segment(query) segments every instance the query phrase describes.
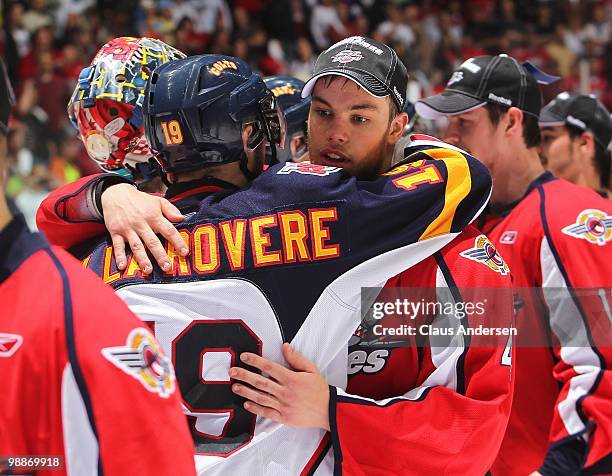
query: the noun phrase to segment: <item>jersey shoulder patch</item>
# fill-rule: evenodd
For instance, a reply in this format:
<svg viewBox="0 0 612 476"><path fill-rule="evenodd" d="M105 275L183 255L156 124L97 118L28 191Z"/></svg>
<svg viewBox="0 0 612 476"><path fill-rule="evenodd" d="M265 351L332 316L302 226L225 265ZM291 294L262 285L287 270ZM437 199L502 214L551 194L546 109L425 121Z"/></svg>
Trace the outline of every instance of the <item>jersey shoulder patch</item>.
<svg viewBox="0 0 612 476"><path fill-rule="evenodd" d="M579 213L574 222L566 226L561 230L564 234L574 238L587 240L590 243L602 246L612 240L612 216L603 211L596 209L585 209Z"/></svg>
<svg viewBox="0 0 612 476"><path fill-rule="evenodd" d="M147 329L139 327L132 330L128 336L124 346L102 348L102 353L104 357L124 372L137 380L149 391L166 398L174 392L175 386L175 375L169 359L164 354L158 342Z"/></svg>
<svg viewBox="0 0 612 476"><path fill-rule="evenodd" d="M504 276L509 274L509 268L491 241L484 235L480 235L475 238L473 247L460 253L460 256L464 257L482 264L494 271Z"/></svg>

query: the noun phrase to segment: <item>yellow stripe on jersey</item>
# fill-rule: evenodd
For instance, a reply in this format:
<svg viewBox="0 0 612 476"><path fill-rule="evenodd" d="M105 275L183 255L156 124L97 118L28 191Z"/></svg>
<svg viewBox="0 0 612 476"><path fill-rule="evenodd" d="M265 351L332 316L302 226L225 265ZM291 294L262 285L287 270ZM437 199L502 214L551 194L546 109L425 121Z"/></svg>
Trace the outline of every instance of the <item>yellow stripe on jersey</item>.
<svg viewBox="0 0 612 476"><path fill-rule="evenodd" d="M457 208L471 190L471 177L469 167L466 159L462 153L450 149L441 148L420 151L421 153L428 154L432 159L444 161L447 169L447 183L445 191L445 199L444 206L441 212L430 224L420 238L420 240L444 234L450 233L453 221Z"/></svg>

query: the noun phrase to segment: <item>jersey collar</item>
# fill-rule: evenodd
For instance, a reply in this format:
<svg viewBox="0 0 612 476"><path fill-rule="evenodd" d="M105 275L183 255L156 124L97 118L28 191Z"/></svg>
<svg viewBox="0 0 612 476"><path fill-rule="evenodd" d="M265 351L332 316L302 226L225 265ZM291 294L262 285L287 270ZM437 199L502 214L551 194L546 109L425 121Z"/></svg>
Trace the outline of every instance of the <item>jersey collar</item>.
<svg viewBox="0 0 612 476"><path fill-rule="evenodd" d="M226 190L231 191L235 191L238 187L228 182L218 179L210 177L203 178L191 181L171 184L166 192L165 196L169 201L174 202L182 201L187 198L200 200L213 193Z"/></svg>
<svg viewBox="0 0 612 476"><path fill-rule="evenodd" d="M548 182L554 181L558 179L549 171L546 171L534 180L529 186L525 194L521 199L521 200L525 198L529 193L538 187Z"/></svg>
<svg viewBox="0 0 612 476"><path fill-rule="evenodd" d="M540 186L546 183L557 179L550 171L546 171L539 176L531 182L527 190L523 196L518 200L509 204L500 206L494 206L489 203L488 209L491 214L498 216L505 217L523 200L535 189Z"/></svg>

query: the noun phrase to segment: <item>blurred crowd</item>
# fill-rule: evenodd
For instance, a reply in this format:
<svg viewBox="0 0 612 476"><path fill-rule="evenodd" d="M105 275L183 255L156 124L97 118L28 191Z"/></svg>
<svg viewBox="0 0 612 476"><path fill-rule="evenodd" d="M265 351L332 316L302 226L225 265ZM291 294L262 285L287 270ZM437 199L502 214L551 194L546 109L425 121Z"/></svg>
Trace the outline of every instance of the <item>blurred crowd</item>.
<svg viewBox="0 0 612 476"><path fill-rule="evenodd" d="M484 54L507 53L522 61L528 59L546 72L561 76L563 80L544 89L545 101L564 90L596 94L610 110L612 102L612 2L603 0L445 0L121 0L3 0L1 13L3 29L0 38L0 51L7 65L18 99L8 143L8 155L13 164L7 190L30 219L40 202L54 187L98 170L87 156L67 118L66 105L81 69L89 63L100 46L116 36L146 36L163 40L188 54L215 53L237 56L247 60L262 75L288 74L304 80L310 76L318 53L336 41L352 35L367 35L392 46L407 65L411 77L408 98L412 100L441 91L456 66L469 57Z"/></svg>

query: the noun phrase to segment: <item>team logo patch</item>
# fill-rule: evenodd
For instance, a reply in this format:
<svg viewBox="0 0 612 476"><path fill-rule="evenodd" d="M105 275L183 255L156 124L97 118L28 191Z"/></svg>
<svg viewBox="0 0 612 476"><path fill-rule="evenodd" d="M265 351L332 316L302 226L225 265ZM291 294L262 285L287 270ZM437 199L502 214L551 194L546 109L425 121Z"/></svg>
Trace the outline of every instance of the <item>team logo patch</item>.
<svg viewBox="0 0 612 476"><path fill-rule="evenodd" d="M297 93L297 89L289 85L282 85L284 86L279 86L274 88L271 90L275 97L277 97L285 95L293 95Z"/></svg>
<svg viewBox="0 0 612 476"><path fill-rule="evenodd" d="M238 66L232 61L226 60L222 60L216 62L208 68L210 73L217 77L219 77L223 71L229 68L230 69L238 70Z"/></svg>
<svg viewBox="0 0 612 476"><path fill-rule="evenodd" d="M516 241L518 235L518 231L505 231L501 236L499 242L502 244L514 244Z"/></svg>
<svg viewBox="0 0 612 476"><path fill-rule="evenodd" d="M452 75L448 82L447 81L447 86L451 86L453 84L459 82L463 79L463 72L459 71L455 71Z"/></svg>
<svg viewBox="0 0 612 476"><path fill-rule="evenodd" d="M279 175L287 175L293 173L297 173L307 175L326 176L338 172L343 169L337 167L318 165L313 164L307 161L298 163L288 162L276 173Z"/></svg>
<svg viewBox="0 0 612 476"><path fill-rule="evenodd" d="M146 389L153 393L157 393L162 397L166 398L174 392L175 386L175 375L169 359L164 355L160 346L151 333L146 328L136 328L130 332L125 346L102 348L102 354L112 363L126 373L140 381Z"/></svg>
<svg viewBox="0 0 612 476"><path fill-rule="evenodd" d="M19 335L13 334L4 333L0 333L0 358L7 358L12 356L21 346L23 342L23 337Z"/></svg>
<svg viewBox="0 0 612 476"><path fill-rule="evenodd" d="M364 58L360 51L350 50L342 50L332 57L332 62L337 62L343 64L349 63L355 61L359 61Z"/></svg>
<svg viewBox="0 0 612 476"><path fill-rule="evenodd" d="M605 245L608 241L612 240L612 216L608 215L604 212L596 209L588 209L581 212L577 217L576 222L563 228L562 232L567 235L575 238L584 239L591 243L601 246Z"/></svg>
<svg viewBox="0 0 612 476"><path fill-rule="evenodd" d="M480 235L475 240L475 247L460 253L460 256L476 261L485 265L494 271L504 275L509 274L509 268L494 246L485 235Z"/></svg>

